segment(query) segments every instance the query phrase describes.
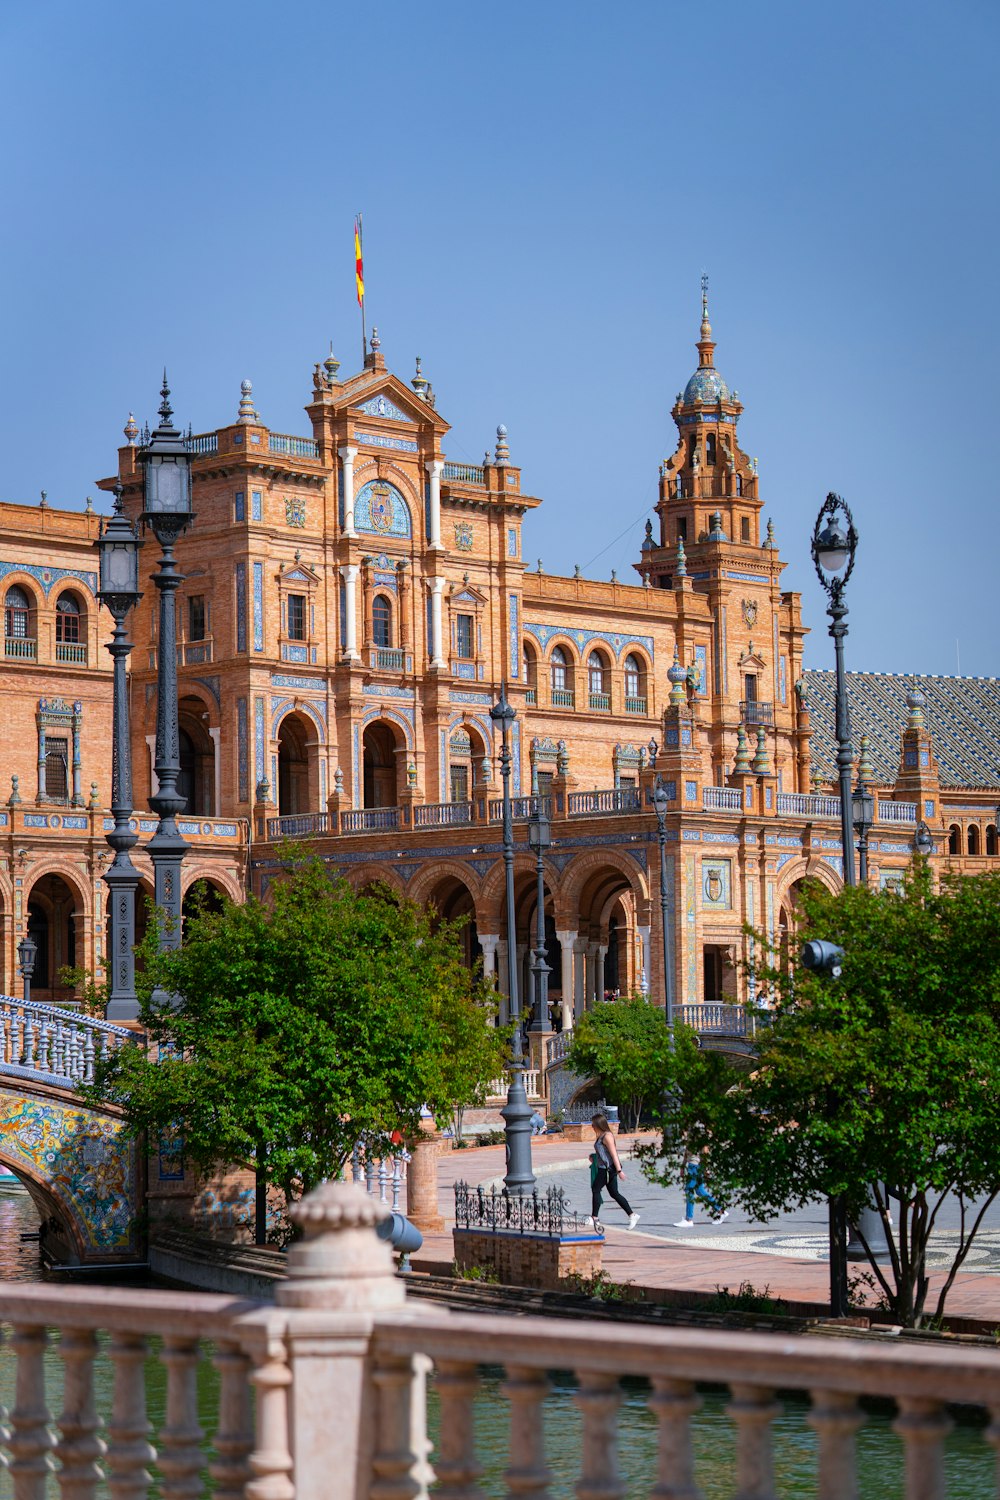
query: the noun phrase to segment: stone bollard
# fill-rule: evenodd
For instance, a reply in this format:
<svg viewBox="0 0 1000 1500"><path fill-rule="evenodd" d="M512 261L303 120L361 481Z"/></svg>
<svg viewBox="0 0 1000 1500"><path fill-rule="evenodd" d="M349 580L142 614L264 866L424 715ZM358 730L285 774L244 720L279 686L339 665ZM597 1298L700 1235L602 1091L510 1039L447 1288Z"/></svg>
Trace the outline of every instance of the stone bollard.
<svg viewBox="0 0 1000 1500"><path fill-rule="evenodd" d="M258 1309L238 1320L237 1327L255 1366L253 1379L257 1389L257 1446L249 1460L254 1475L245 1492L250 1500L353 1500L369 1495L376 1430L376 1394L372 1374L371 1336L376 1315L403 1307L406 1286L395 1274L391 1246L376 1235L376 1227L390 1212L355 1183L327 1181L288 1211L305 1236L289 1250L286 1279L277 1286L275 1307Z"/></svg>
<svg viewBox="0 0 1000 1500"><path fill-rule="evenodd" d="M411 1156L407 1168L407 1218L424 1233L445 1232L445 1221L438 1208L438 1163L441 1145L434 1121L430 1119L421 1122L421 1133L407 1145Z"/></svg>

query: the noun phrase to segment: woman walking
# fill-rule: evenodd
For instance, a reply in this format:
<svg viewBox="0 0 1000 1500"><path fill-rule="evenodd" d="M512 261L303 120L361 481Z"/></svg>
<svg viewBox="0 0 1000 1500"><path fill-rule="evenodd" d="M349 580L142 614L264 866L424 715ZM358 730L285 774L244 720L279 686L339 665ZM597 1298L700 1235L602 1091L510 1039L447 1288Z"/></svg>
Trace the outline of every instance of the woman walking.
<svg viewBox="0 0 1000 1500"><path fill-rule="evenodd" d="M685 1153L685 1218L675 1222L673 1227L690 1228L694 1225L696 1199L700 1199L708 1207L715 1222L723 1222L728 1216L728 1211L722 1211L717 1201L707 1188L704 1181L704 1165L708 1152L708 1145L701 1148L687 1147Z"/></svg>
<svg viewBox="0 0 1000 1500"><path fill-rule="evenodd" d="M624 1173L617 1150L615 1136L606 1117L602 1114L596 1114L590 1122L596 1137L595 1150L591 1158L592 1210L586 1221L587 1225L599 1230L603 1228L598 1217L602 1202L602 1193L605 1188L628 1216L628 1230L634 1229L640 1217L620 1193L617 1186L619 1178L624 1178Z"/></svg>

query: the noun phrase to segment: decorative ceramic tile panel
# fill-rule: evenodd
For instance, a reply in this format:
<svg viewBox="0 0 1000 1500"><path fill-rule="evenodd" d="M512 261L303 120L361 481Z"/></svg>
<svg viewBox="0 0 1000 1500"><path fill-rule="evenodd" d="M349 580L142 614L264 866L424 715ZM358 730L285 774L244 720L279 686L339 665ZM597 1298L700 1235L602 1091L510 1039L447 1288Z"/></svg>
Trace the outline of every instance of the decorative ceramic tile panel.
<svg viewBox="0 0 1000 1500"><path fill-rule="evenodd" d="M362 534L409 538L412 533L410 512L404 497L395 486L384 480L373 480L362 486L355 496L354 518L356 530Z"/></svg>

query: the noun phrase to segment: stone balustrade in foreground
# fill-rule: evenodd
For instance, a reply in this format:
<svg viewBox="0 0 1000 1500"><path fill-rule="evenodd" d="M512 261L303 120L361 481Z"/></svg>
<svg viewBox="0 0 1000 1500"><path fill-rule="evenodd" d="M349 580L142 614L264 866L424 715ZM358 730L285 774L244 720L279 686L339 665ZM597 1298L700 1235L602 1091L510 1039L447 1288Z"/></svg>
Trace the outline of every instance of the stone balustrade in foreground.
<svg viewBox="0 0 1000 1500"><path fill-rule="evenodd" d="M481 1495L473 1415L482 1367L503 1366L507 1413L492 1412L508 1429L507 1494L548 1494L544 1408L550 1371L573 1371L582 1427L576 1495L612 1499L626 1494L617 1451L617 1419L625 1374L645 1381L657 1439L642 1478L643 1492L661 1499L695 1496L690 1423L700 1382L727 1385L736 1444L737 1493L760 1500L776 1497L771 1428L781 1409L776 1390L810 1392L819 1500L857 1496L855 1436L864 1419L857 1398L872 1395L895 1401L907 1500L935 1500L944 1494L941 1447L950 1425L945 1402L967 1403L990 1414L983 1440L1000 1448L1000 1361L992 1348L916 1346L705 1330L459 1314L407 1303L405 1278L395 1276L389 1246L375 1231L388 1211L354 1183L326 1183L294 1210L305 1237L291 1250L274 1306L211 1295L8 1283L0 1289L0 1322L18 1363L13 1406L0 1417L0 1488L21 1500L41 1500L54 1469L63 1495L88 1500L107 1476L109 1493L140 1500L148 1493L150 1465L158 1466L164 1500L207 1493L230 1500L417 1500L433 1492L467 1500ZM215 1431L203 1433L197 1412L198 1362L210 1359L218 1371L220 1397ZM145 1363L151 1349L166 1370L166 1416L158 1431L149 1429ZM426 1383L436 1385L441 1444L431 1453L427 1432ZM62 1368L53 1380L52 1352Z"/></svg>

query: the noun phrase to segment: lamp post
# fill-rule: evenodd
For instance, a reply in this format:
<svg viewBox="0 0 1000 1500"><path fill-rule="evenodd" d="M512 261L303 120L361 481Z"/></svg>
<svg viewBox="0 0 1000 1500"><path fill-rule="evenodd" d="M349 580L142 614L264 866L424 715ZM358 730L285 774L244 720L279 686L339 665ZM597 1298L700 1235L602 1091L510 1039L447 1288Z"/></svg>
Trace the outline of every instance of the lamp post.
<svg viewBox="0 0 1000 1500"><path fill-rule="evenodd" d="M544 871L544 855L551 846L551 832L549 820L544 808L544 797L539 796L535 813L529 824L528 835L529 844L536 856L537 894L536 944L532 965L534 988L534 1012L530 1030L535 1033L544 1033L548 1031L548 978L550 970L546 960Z"/></svg>
<svg viewBox="0 0 1000 1500"><path fill-rule="evenodd" d="M23 982L23 1002L26 1007L30 1003L31 995L31 983L38 947L27 932L17 945L18 960Z"/></svg>
<svg viewBox="0 0 1000 1500"><path fill-rule="evenodd" d="M521 1021L518 988L514 894L514 848L512 810L510 796L511 757L509 741L511 728L516 718L516 712L506 698L505 684L502 684L500 698L490 711L491 721L501 731L502 745L500 762L502 783L502 837L505 874L509 1016L517 1025L513 1036L507 1102L500 1112L505 1121L507 1168L504 1181L507 1193L520 1196L531 1192L536 1184L531 1162L531 1111L524 1086Z"/></svg>
<svg viewBox="0 0 1000 1500"><path fill-rule="evenodd" d="M920 819L916 830L913 847L916 854L925 858L933 854L935 846L933 838L925 821ZM997 815L1000 819L1000 808L997 808Z"/></svg>
<svg viewBox="0 0 1000 1500"><path fill-rule="evenodd" d="M154 897L160 921L159 944L161 950L178 947L181 939L181 864L188 847L177 830L176 819L187 803L176 787L180 776L177 684L175 592L183 580L176 566L173 548L192 518L190 458L184 436L174 427L165 370L159 409L161 422L139 454L145 470L143 524L151 528L162 550L159 571L152 576L160 595L157 665L157 711L154 771L159 785L149 804L159 817L158 827L147 847L154 867Z"/></svg>
<svg viewBox="0 0 1000 1500"><path fill-rule="evenodd" d="M859 878L861 886L868 886L868 861L869 833L874 821L874 796L866 783L862 781L859 774L859 780L852 794L852 818L853 826L858 835L859 871Z"/></svg>
<svg viewBox="0 0 1000 1500"><path fill-rule="evenodd" d="M843 599L844 590L853 569L858 538L850 511L842 498L831 491L827 496L815 523L811 551L818 578L829 597L830 633L835 645L837 762L841 810L841 837L845 885L852 887L856 884L853 841L851 780L853 760L844 666L843 640L847 633L847 607ZM829 1200L830 1286L831 1315L845 1316L848 1309L847 1272L847 1221L843 1197L837 1194Z"/></svg>
<svg viewBox="0 0 1000 1500"><path fill-rule="evenodd" d="M667 882L666 839L666 816L669 800L661 775L657 774L652 794L652 802L658 826L660 888L660 900L663 950L665 1016L672 1048L674 1039L674 999L672 949ZM655 761L655 742L650 741L651 761Z"/></svg>
<svg viewBox="0 0 1000 1500"><path fill-rule="evenodd" d="M104 1015L111 1021L137 1020L139 1009L135 991L135 900L139 876L129 854L138 837L131 827L133 795L129 709L126 670L131 647L125 621L141 596L138 586L138 553L141 546L136 527L123 515L121 485L115 487L114 514L101 525L96 545L99 555L99 600L109 609L114 621L114 635L107 648L113 659L112 793L111 800L114 828L105 836L114 853L114 861L102 877L110 892L110 940L107 958L112 988Z"/></svg>

